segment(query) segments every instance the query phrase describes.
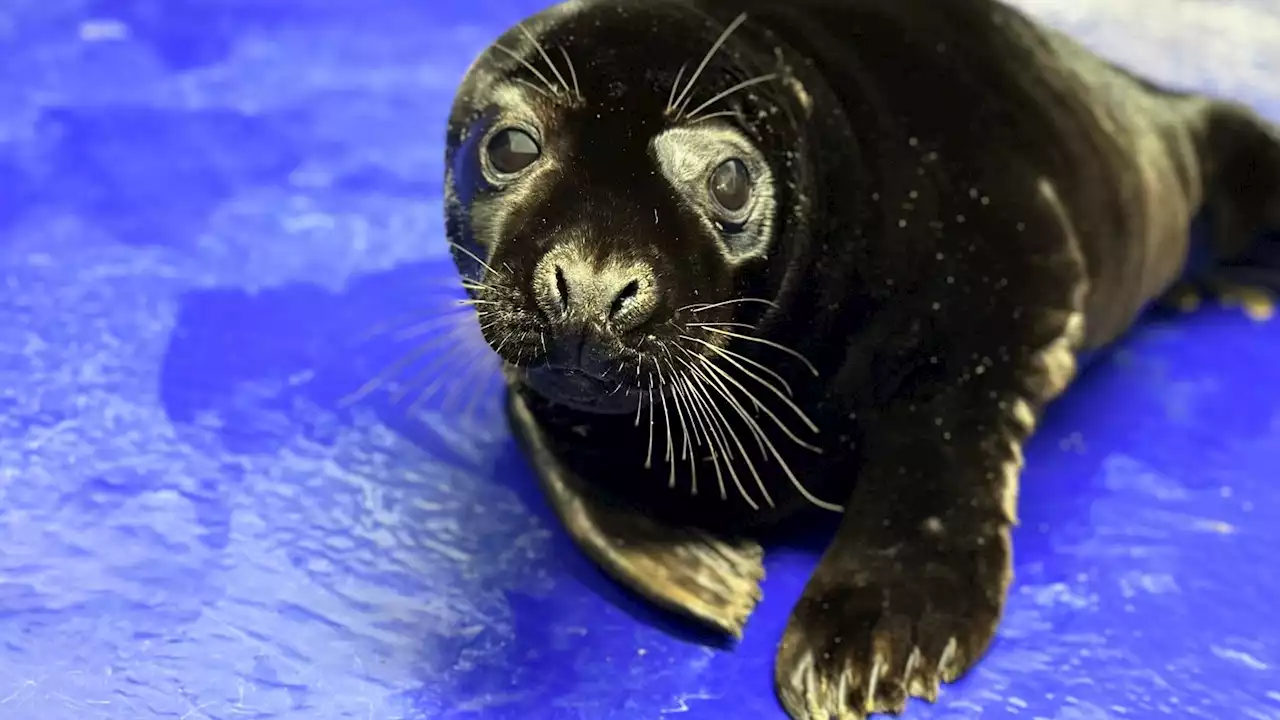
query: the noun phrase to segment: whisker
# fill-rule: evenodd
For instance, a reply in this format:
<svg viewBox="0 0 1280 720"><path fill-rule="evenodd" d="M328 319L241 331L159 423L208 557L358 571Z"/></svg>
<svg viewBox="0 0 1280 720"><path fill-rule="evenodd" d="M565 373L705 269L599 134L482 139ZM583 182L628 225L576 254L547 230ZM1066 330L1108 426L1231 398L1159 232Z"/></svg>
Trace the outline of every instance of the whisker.
<svg viewBox="0 0 1280 720"><path fill-rule="evenodd" d="M644 468L647 470L652 467L652 455L653 449L654 427L655 423L654 416L653 385L653 377L651 373L648 377L649 381L648 397L649 399L649 416L648 441Z"/></svg>
<svg viewBox="0 0 1280 720"><path fill-rule="evenodd" d="M567 94L569 91L568 85L557 67L552 61L550 57L542 45L530 31L526 28L524 24L519 24L518 27L534 46L555 75Z"/></svg>
<svg viewBox="0 0 1280 720"><path fill-rule="evenodd" d="M747 18L747 12L739 15L728 25L705 55L696 70L691 76L684 89L676 100L675 105L678 112L687 104L686 97L690 92L703 71L711 59L726 40Z"/></svg>
<svg viewBox="0 0 1280 720"><path fill-rule="evenodd" d="M742 113L737 109L731 110L719 111L700 116L695 119L688 120L687 124L691 125L700 123L714 119L724 117L733 117L741 121Z"/></svg>
<svg viewBox="0 0 1280 720"><path fill-rule="evenodd" d="M567 51L563 46L559 46L559 50L563 56L572 79L574 94L579 101L583 100L580 89L575 67Z"/></svg>
<svg viewBox="0 0 1280 720"><path fill-rule="evenodd" d="M470 257L495 276L501 278L505 275L495 270L486 262L471 251L455 241L449 241L450 245Z"/></svg>
<svg viewBox="0 0 1280 720"><path fill-rule="evenodd" d="M685 324L688 327L736 327L751 330L756 330L758 326L747 323L737 322L693 322Z"/></svg>
<svg viewBox="0 0 1280 720"><path fill-rule="evenodd" d="M673 394L672 403L675 408L680 426L682 441L681 455L679 459L683 460L697 454L693 450L692 438L685 420L685 416L683 410L683 406L679 394ZM667 366L672 376L671 386L674 390L679 387L679 379L673 368Z"/></svg>
<svg viewBox="0 0 1280 720"><path fill-rule="evenodd" d="M435 376L440 369L451 367L460 360L454 353L442 353L429 362L426 367L416 373L401 387L390 395L392 404L398 404L411 392L413 388L428 378ZM443 374L435 382L440 382L444 378Z"/></svg>
<svg viewBox="0 0 1280 720"><path fill-rule="evenodd" d="M666 111L670 111L674 109L674 100L677 88L679 87L680 80L686 70L687 70L688 64L687 62L681 65L673 82L669 95Z"/></svg>
<svg viewBox="0 0 1280 720"><path fill-rule="evenodd" d="M776 349L786 353L796 358L805 364L814 377L818 377L819 373L815 366L803 355L792 349L778 343L766 339L743 334L712 327L705 327L707 331L742 340L762 344Z"/></svg>
<svg viewBox="0 0 1280 720"><path fill-rule="evenodd" d="M471 355L462 376L456 379L442 401L441 409L447 411L456 397L466 389L471 391L469 400L463 410L464 417L483 393L484 381L486 376L491 377L492 373L500 369L501 365L500 357L492 355L486 345L483 349Z"/></svg>
<svg viewBox="0 0 1280 720"><path fill-rule="evenodd" d="M556 86L532 64L512 50L499 43L494 43L491 47L495 48L503 52L529 70L542 81L553 94L558 94L558 90Z"/></svg>
<svg viewBox="0 0 1280 720"><path fill-rule="evenodd" d="M764 365L750 358L691 336L681 335L680 338L699 343L709 348L714 352L724 357L731 363L738 366L743 372L753 376L750 372L738 365L736 360L740 360L756 367L775 378L784 388L788 396L794 397L791 387L778 373ZM759 382L765 383L757 378Z"/></svg>
<svg viewBox="0 0 1280 720"><path fill-rule="evenodd" d="M670 416L665 397L665 393L660 392L659 396L663 409L664 422L666 429L666 439L667 443L666 460L670 466L669 487L675 487L675 477L676 477ZM661 372L661 368L659 365L658 370L660 387L665 385ZM696 489L693 494L696 494Z"/></svg>
<svg viewBox="0 0 1280 720"><path fill-rule="evenodd" d="M715 103L732 95L740 91L753 86L774 80L779 76L775 73L769 73L736 84L714 96L687 114L687 118L694 122L698 121L698 113Z"/></svg>
<svg viewBox="0 0 1280 720"><path fill-rule="evenodd" d="M699 460L694 444L691 440L691 434L686 420L681 397L678 391L679 385L679 379L676 375L672 381L673 395L673 402L679 421L681 437L681 460L688 459L691 475L691 488L695 488L694 493L696 495L697 479L697 464ZM675 376L674 369L669 367Z"/></svg>
<svg viewBox="0 0 1280 720"><path fill-rule="evenodd" d="M424 335L432 332L445 330L450 333L465 333L470 319L464 313L460 312L450 316L439 316L425 320L397 331L393 335L394 340L401 341Z"/></svg>
<svg viewBox="0 0 1280 720"><path fill-rule="evenodd" d="M554 99L555 96L543 88L538 86L523 78L518 77L514 78L514 82L524 85L533 91L549 99Z"/></svg>
<svg viewBox="0 0 1280 720"><path fill-rule="evenodd" d="M763 431L755 420L748 415L745 407L739 399L730 392L718 378L708 375L695 365L691 370L696 372L702 381L715 389L729 402L731 407L747 422L747 427L756 441L763 458L767 461L769 457L764 440ZM697 361L700 365L707 360L685 348L681 348L690 361ZM755 398L748 397L759 412L759 405ZM745 448L739 447L741 451L746 454ZM727 423L727 418L722 418Z"/></svg>
<svg viewBox="0 0 1280 720"><path fill-rule="evenodd" d="M708 368L719 374L722 378L734 385L745 395L753 400L758 408L774 421L783 432L797 444L816 453L822 453L821 448L801 440L766 404L759 401L748 389L743 386L730 374L708 359L694 354ZM817 427L789 398L772 388L814 433L820 432Z"/></svg>
<svg viewBox="0 0 1280 720"><path fill-rule="evenodd" d="M699 382L694 386L705 411L712 421L718 441L728 458L726 464L732 479L741 496L754 510L758 510L759 506L745 489L737 473L727 446L726 435L736 445L753 476L759 489L770 507L775 507L774 503L765 486L759 472L732 426L707 391L716 389L708 380L707 376L688 360L682 359L692 376L698 378ZM733 396L720 392L741 415L743 412Z"/></svg>
<svg viewBox="0 0 1280 720"><path fill-rule="evenodd" d="M446 306L429 311L419 311L404 313L394 319L389 319L375 324L368 329L356 335L352 341L356 344L367 342L377 337L394 331L401 323L430 313L430 319L422 321L424 323L437 320L456 323L463 323L475 314L471 309Z"/></svg>
<svg viewBox="0 0 1280 720"><path fill-rule="evenodd" d="M441 404L441 410L445 410L448 400L458 388L465 387L468 383L450 381L460 379L457 373L449 372L440 372L438 377L422 390L406 412L412 414L432 400L437 392L446 387L450 387L450 392ZM462 357L446 355L452 361L442 365L434 364L431 369L418 374L415 378L415 382L436 369L453 368L460 364L468 369L462 371L464 379L469 379L477 366L482 366L480 360L489 348L485 346L481 348L476 348L470 353ZM398 398L393 402L398 402L406 396L414 383L410 383L398 393Z"/></svg>
<svg viewBox="0 0 1280 720"><path fill-rule="evenodd" d="M494 349L495 353L501 356L501 350L505 347L506 343L510 341L512 336L512 332L509 332L504 335L502 339Z"/></svg>
<svg viewBox="0 0 1280 720"><path fill-rule="evenodd" d="M644 403L638 401L637 405L636 414L634 419L633 426L637 428L640 426L640 421L642 412L644 407ZM637 386L639 386L638 377L639 368L637 365Z"/></svg>
<svg viewBox="0 0 1280 720"><path fill-rule="evenodd" d="M373 378L368 381L351 394L339 399L337 406L342 407L347 407L360 401L385 384L387 377L403 369L416 360L429 353L435 347L434 343L417 346L399 358Z"/></svg>
<svg viewBox="0 0 1280 720"><path fill-rule="evenodd" d="M843 512L843 506L824 501L814 495L798 480L785 459L761 429L761 437L771 453L795 488L811 503L818 507L837 512ZM721 375L732 382L732 378L717 367L710 360L691 354L691 356L699 360L704 367L721 373ZM742 413L743 420L750 424L758 426L752 418ZM722 393L728 396L728 389L717 381ZM740 390L745 390L739 385Z"/></svg>
<svg viewBox="0 0 1280 720"><path fill-rule="evenodd" d="M718 452L711 435L707 434L706 421L700 409L694 406L692 395L693 389L690 385L691 381L686 377L681 377L676 386L678 391L685 396L685 401L689 405L691 418L696 418L707 440L707 444L716 474L718 486L722 500L727 500L727 492L720 463L721 453ZM726 452L726 463L731 461L731 454Z"/></svg>
<svg viewBox="0 0 1280 720"><path fill-rule="evenodd" d="M685 422L685 416L682 399L678 391L678 383L673 386L673 401L681 427L682 443L682 458L687 457L690 470L690 480L691 494L696 495L698 484L698 464L701 460L695 444L691 438L691 433Z"/></svg>
<svg viewBox="0 0 1280 720"><path fill-rule="evenodd" d="M743 298L736 298L713 303L695 303L679 308L677 312L688 311L694 313L698 313L717 308L739 303L763 303L777 310L778 306L774 301L762 298L757 298L745 297Z"/></svg>
<svg viewBox="0 0 1280 720"><path fill-rule="evenodd" d="M704 377L713 380L722 396L730 399L744 421L755 428L758 437L762 438L769 451L787 476L791 483L803 497L814 505L826 510L832 510L838 512L844 511L844 506L836 505L814 496L795 475L787 461L764 433L757 423L741 410L741 405L733 402L731 394L727 387L717 379L708 374ZM714 367L710 361L700 356L690 355L701 361L704 366Z"/></svg>

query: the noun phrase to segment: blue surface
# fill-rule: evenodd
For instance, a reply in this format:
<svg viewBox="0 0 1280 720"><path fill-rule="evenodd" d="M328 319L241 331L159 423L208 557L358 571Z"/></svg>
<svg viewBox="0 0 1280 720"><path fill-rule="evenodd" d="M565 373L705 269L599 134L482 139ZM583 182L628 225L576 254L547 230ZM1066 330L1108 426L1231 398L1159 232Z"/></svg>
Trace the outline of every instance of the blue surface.
<svg viewBox="0 0 1280 720"><path fill-rule="evenodd" d="M815 558L812 549L780 550L769 557L765 599L738 648L711 648L606 582L557 529L505 430L490 382L476 404L442 393L414 410L383 388L351 405L339 402L414 342L369 330L385 322L403 328L447 305L440 197L443 113L465 65L500 29L535 8L533 3L408 0L5 0L0 7L0 383L0 716L3 720L603 718L781 718L770 687L773 646ZM1018 576L997 645L978 670L931 707L913 700L910 718L1280 718L1277 552L1280 548L1280 324L1251 321L1236 309L1210 308L1187 316L1155 318L1096 364L1053 412L1029 452L1016 559ZM1272 4L1155 0L1140 13L1077 0L1027 2L1162 77L1234 91L1280 118L1280 11ZM1272 83L1247 94L1244 77ZM451 347L474 348L475 332ZM1215 73L1196 75L1195 56ZM1216 34L1200 42L1195 22Z"/></svg>

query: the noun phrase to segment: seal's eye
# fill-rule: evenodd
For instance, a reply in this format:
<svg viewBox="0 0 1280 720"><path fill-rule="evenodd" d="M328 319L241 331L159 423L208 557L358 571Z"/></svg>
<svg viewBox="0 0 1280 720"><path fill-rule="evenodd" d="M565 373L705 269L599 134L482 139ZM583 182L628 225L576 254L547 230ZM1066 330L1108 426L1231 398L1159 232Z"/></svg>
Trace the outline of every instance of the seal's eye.
<svg viewBox="0 0 1280 720"><path fill-rule="evenodd" d="M746 209L751 198L752 184L747 167L741 160L734 158L721 163L710 175L709 190L713 200L720 209L730 216L736 216Z"/></svg>
<svg viewBox="0 0 1280 720"><path fill-rule="evenodd" d="M506 128L492 136L487 145L487 152L492 168L499 173L505 175L517 174L527 168L540 157L540 149L536 141L528 132L515 128Z"/></svg>

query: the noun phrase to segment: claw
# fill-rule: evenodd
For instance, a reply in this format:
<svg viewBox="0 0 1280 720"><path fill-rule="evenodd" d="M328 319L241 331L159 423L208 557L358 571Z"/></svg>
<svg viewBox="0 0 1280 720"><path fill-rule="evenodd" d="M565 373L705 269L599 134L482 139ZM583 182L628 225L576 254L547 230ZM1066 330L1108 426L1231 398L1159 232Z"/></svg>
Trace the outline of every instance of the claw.
<svg viewBox="0 0 1280 720"><path fill-rule="evenodd" d="M939 678L937 672L918 647L914 647L904 676L907 692L910 696L921 698L931 703L936 702L940 688Z"/></svg>
<svg viewBox="0 0 1280 720"><path fill-rule="evenodd" d="M883 652L876 650L864 685L864 695L863 708L867 714L877 711L877 689L883 669L886 664Z"/></svg>
<svg viewBox="0 0 1280 720"><path fill-rule="evenodd" d="M938 672L942 678L943 682L950 683L955 681L963 671L963 664L958 652L958 645L956 640L953 636L948 642L941 655L938 665Z"/></svg>

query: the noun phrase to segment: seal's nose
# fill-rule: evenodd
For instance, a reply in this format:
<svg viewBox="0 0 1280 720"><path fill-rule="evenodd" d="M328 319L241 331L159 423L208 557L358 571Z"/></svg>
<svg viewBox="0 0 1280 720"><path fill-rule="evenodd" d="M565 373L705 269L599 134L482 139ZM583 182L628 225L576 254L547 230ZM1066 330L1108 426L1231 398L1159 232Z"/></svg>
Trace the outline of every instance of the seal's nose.
<svg viewBox="0 0 1280 720"><path fill-rule="evenodd" d="M651 317L657 306L656 279L651 267L645 262L610 259L602 263L595 263L577 253L563 253L542 263L538 285L540 292L539 304L554 317L581 322L597 331L620 335L640 327Z"/></svg>

